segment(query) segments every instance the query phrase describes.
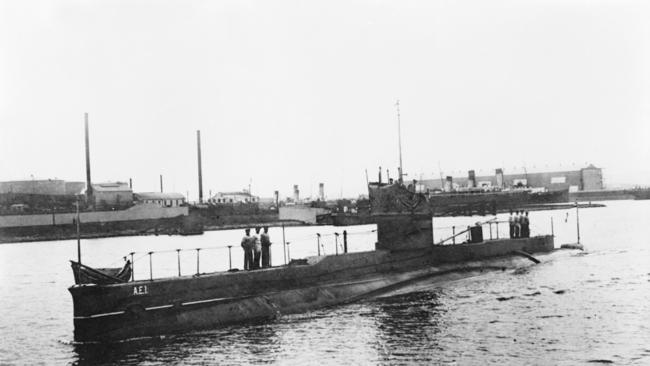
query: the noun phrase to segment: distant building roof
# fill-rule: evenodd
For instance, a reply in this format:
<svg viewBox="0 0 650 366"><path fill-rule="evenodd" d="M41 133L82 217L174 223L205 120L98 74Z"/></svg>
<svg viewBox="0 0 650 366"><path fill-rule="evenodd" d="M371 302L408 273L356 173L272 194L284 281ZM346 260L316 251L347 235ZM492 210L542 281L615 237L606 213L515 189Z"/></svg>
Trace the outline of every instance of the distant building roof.
<svg viewBox="0 0 650 366"><path fill-rule="evenodd" d="M236 192L219 192L214 196L243 196L252 197L252 196L249 192L243 191L240 191Z"/></svg>
<svg viewBox="0 0 650 366"><path fill-rule="evenodd" d="M140 200L184 200L185 196L179 193L175 193L171 192L167 193L155 192L139 192L135 194L136 198Z"/></svg>
<svg viewBox="0 0 650 366"><path fill-rule="evenodd" d="M107 192L114 191L112 192L119 191L131 191L133 190L129 187L128 183L122 182L109 182L105 183L98 183L92 184L93 188L96 191Z"/></svg>

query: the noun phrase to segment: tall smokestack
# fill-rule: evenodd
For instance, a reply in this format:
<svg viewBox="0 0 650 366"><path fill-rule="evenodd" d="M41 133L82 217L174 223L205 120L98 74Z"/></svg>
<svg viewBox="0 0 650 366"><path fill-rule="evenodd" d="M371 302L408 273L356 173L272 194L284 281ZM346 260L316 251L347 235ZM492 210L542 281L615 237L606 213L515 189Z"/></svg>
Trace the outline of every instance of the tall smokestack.
<svg viewBox="0 0 650 366"><path fill-rule="evenodd" d="M325 201L324 187L324 183L319 183L319 198L321 201Z"/></svg>
<svg viewBox="0 0 650 366"><path fill-rule="evenodd" d="M85 146L86 168L86 182L87 186L86 190L87 202L92 205L93 203L93 190L91 182L90 156L89 147L89 136L88 117L88 113L85 113Z"/></svg>
<svg viewBox="0 0 650 366"><path fill-rule="evenodd" d="M453 189L453 180L452 176L447 176L445 182L443 189L446 192L451 192Z"/></svg>
<svg viewBox="0 0 650 366"><path fill-rule="evenodd" d="M274 197L276 208L278 211L279 209L279 191L275 190L277 191L274 191Z"/></svg>
<svg viewBox="0 0 650 366"><path fill-rule="evenodd" d="M496 186L500 188L505 188L503 170L500 168L499 168L495 170L496 180Z"/></svg>
<svg viewBox="0 0 650 366"><path fill-rule="evenodd" d="M468 188L475 188L476 186L476 180L475 171L473 170L469 170L468 173Z"/></svg>
<svg viewBox="0 0 650 366"><path fill-rule="evenodd" d="M201 151L201 147L200 130L197 130L197 144L198 166L198 176L199 198L199 203L203 202L202 178L202 172Z"/></svg>
<svg viewBox="0 0 650 366"><path fill-rule="evenodd" d="M294 189L293 196L295 202L297 203L299 200L299 189L298 185L294 185Z"/></svg>
<svg viewBox="0 0 650 366"><path fill-rule="evenodd" d="M129 178L129 188L132 189L132 178Z"/></svg>
<svg viewBox="0 0 650 366"><path fill-rule="evenodd" d="M160 192L163 193L163 177L164 176L160 175Z"/></svg>

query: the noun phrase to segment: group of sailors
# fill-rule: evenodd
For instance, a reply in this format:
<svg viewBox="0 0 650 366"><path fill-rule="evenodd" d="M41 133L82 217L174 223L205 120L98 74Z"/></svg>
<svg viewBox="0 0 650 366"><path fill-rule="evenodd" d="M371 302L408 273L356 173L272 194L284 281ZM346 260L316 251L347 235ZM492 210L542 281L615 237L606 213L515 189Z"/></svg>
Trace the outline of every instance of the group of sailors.
<svg viewBox="0 0 650 366"><path fill-rule="evenodd" d="M271 244L270 237L268 233L268 226L263 227L263 232L260 236L260 227L255 227L255 235L250 234L251 228L245 228L245 236L242 238L241 245L244 251L244 270L252 270L262 268L266 268L271 266L270 249Z"/></svg>
<svg viewBox="0 0 650 366"><path fill-rule="evenodd" d="M523 212L525 211L515 211L513 216L513 211L510 211L509 223L510 233L510 238L526 238L530 237L530 222L528 216L528 211Z"/></svg>

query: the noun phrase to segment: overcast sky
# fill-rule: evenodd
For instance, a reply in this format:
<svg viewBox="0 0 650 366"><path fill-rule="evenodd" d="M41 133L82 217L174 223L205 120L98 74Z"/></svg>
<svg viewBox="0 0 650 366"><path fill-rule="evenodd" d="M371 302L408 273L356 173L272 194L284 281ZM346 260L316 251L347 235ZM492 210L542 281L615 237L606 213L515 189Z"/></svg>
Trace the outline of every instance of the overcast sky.
<svg viewBox="0 0 650 366"><path fill-rule="evenodd" d="M505 172L576 168L592 163L604 169L605 184L650 184L650 1L407 0L379 1L52 1L0 0L0 180L58 178L84 181L83 113L90 114L92 179L96 182L134 179L134 191L158 191L159 173L164 176L166 190L197 196L196 130L202 130L204 193L243 189L252 180L252 193L270 197L275 189L288 196L293 184L300 184L301 196L316 194L319 181L325 183L327 197L352 196L365 192L365 168L373 179L380 164L395 176L398 158L395 100L401 103L404 170L413 178L439 177L439 165L445 175L464 175L469 168L486 175L503 166Z"/></svg>

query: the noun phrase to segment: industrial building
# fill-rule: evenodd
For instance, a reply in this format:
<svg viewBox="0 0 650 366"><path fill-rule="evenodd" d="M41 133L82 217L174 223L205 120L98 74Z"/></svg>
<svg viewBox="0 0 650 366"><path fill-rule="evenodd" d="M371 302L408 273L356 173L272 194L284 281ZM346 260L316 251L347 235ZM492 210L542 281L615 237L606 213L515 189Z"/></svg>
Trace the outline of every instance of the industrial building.
<svg viewBox="0 0 650 366"><path fill-rule="evenodd" d="M181 206L185 204L185 198L182 194L178 193L171 193L149 192L144 192L142 193L135 193L134 196L137 203L148 204L154 204L161 207L177 207Z"/></svg>
<svg viewBox="0 0 650 366"><path fill-rule="evenodd" d="M490 176L475 176L474 171L470 170L467 177L448 177L444 180L438 179L422 180L418 182L424 189L435 190L449 190L453 187L457 188L474 187L492 188L521 187L545 188L552 191L568 189L572 192L579 191L591 191L603 189L602 168L597 168L593 164L581 169L570 171L542 172L511 174L504 174L503 169L496 169L494 175Z"/></svg>
<svg viewBox="0 0 650 366"><path fill-rule="evenodd" d="M128 183L122 182L111 182L107 183L92 183L94 201L97 208L122 208L132 206L134 198L133 196L133 192Z"/></svg>
<svg viewBox="0 0 650 366"><path fill-rule="evenodd" d="M41 179L39 180L24 180L0 182L0 194L26 194L49 195L77 195L82 193L85 188L85 182L68 182L58 179Z"/></svg>
<svg viewBox="0 0 650 366"><path fill-rule="evenodd" d="M209 199L209 203L220 204L245 203L254 203L259 202L259 197L253 195L246 191L239 192L219 192L213 196Z"/></svg>

